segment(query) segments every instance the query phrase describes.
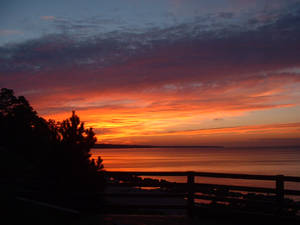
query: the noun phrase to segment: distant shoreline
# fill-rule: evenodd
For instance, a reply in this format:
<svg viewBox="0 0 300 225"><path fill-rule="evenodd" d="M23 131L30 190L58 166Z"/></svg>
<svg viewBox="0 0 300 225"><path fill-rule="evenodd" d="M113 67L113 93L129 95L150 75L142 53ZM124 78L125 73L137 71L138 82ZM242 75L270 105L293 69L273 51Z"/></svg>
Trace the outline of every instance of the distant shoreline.
<svg viewBox="0 0 300 225"><path fill-rule="evenodd" d="M106 149L113 148L120 148L118 149L127 148L210 148L219 149L228 148L247 149L269 149L288 148L299 148L300 150L300 146L296 145L286 146L224 146L204 145L185 146L171 145L133 145L113 144L95 144L93 148L100 148L98 149L104 148L108 148Z"/></svg>
<svg viewBox="0 0 300 225"><path fill-rule="evenodd" d="M163 146L145 145L124 145L104 144L95 144L93 148L224 148L224 146Z"/></svg>

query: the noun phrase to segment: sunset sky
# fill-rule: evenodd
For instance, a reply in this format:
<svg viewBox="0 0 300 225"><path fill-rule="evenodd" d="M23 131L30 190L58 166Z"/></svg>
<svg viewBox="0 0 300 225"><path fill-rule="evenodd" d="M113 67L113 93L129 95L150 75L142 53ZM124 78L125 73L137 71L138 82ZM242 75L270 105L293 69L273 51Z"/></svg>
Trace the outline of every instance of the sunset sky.
<svg viewBox="0 0 300 225"><path fill-rule="evenodd" d="M94 128L100 143L177 145L300 145L300 0L85 0L53 0L49 1L35 0L1 0L0 5L0 87L14 89L16 95L24 95L42 117L60 120L67 118L74 109L86 125Z"/></svg>

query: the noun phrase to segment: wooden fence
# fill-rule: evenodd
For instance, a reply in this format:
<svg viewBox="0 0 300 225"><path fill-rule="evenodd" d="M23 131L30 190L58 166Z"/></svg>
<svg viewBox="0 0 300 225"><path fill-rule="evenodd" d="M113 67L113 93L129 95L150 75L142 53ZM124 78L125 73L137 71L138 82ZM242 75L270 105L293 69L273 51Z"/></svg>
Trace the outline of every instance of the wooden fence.
<svg viewBox="0 0 300 225"><path fill-rule="evenodd" d="M196 172L130 172L106 171L105 174L109 177L132 177L149 176L160 177L162 178L166 176L179 177L186 177L186 183L168 182L161 183L149 182L145 182L141 180L134 180L129 182L115 183L110 184L116 186L147 187L176 188L183 191L180 193L173 192L153 193L106 193L106 196L115 197L138 197L163 198L182 197L186 199L187 204L183 206L173 205L119 205L115 207L123 207L124 209L133 208L161 208L165 209L170 208L186 208L191 215L199 205L195 203L195 199L219 202L223 202L239 204L247 203L264 204L272 204L272 207L276 207L275 214L280 214L285 209L291 208L296 211L300 208L299 202L297 203L293 201L286 201L285 196L300 196L300 190L291 190L285 188L285 182L300 182L300 177L277 175L256 175L242 174L220 173ZM195 183L195 177L219 178L223 178L247 180L274 181L274 188L266 187L245 186L203 183ZM203 190L223 190L236 192L257 193L273 197L271 202L265 199L246 199L229 197L225 195L203 194Z"/></svg>

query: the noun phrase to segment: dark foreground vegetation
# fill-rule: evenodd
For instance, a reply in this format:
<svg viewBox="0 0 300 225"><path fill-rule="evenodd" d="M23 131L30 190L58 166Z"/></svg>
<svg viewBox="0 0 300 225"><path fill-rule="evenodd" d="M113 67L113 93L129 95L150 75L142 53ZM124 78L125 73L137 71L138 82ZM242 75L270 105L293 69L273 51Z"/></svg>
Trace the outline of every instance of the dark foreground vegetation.
<svg viewBox="0 0 300 225"><path fill-rule="evenodd" d="M53 204L81 211L89 211L95 208L97 203L97 209L101 208L101 199L96 199L92 193L103 191L105 186L105 180L101 172L104 168L100 157L96 161L90 159L90 150L96 142L95 134L92 129L86 129L74 111L71 117L61 122L57 122L53 120L48 121L39 116L24 97L16 97L11 89L2 88L0 94L0 162L1 186L5 191L2 193L7 205L13 202L14 196L6 195L15 189L18 197L26 198ZM22 203L19 208L22 212L25 205L21 208Z"/></svg>

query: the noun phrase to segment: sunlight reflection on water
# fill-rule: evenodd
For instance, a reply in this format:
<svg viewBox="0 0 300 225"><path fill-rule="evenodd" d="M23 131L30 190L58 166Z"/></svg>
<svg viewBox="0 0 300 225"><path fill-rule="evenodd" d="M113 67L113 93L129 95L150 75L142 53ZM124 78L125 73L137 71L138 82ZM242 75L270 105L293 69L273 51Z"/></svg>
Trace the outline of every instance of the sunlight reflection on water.
<svg viewBox="0 0 300 225"><path fill-rule="evenodd" d="M133 148L129 149L92 149L92 157L96 159L99 155L103 160L105 169L109 171L193 171L210 172L233 173L258 174L275 175L282 174L292 176L300 176L300 149L292 148L280 149L282 148L270 148L266 149L260 148L225 148L217 149L207 148L209 149L202 148L198 149L194 148ZM225 184L229 182L232 185L249 185L274 187L274 182L268 181L239 180L227 179L201 178L196 178L196 182L213 183ZM157 177L171 181L182 182L186 182L186 178L182 177ZM294 183L287 183L286 188L299 188L300 184Z"/></svg>

